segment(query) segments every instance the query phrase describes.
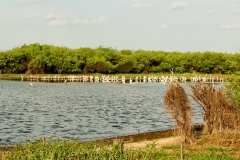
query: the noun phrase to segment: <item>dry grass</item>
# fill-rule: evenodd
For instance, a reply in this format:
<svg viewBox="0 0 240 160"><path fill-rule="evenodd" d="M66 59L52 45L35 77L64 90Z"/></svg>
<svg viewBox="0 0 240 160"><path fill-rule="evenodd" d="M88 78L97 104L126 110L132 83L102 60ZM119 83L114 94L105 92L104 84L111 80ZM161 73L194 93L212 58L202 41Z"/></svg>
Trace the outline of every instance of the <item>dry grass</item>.
<svg viewBox="0 0 240 160"><path fill-rule="evenodd" d="M196 140L193 137L191 125L192 112L192 108L189 104L189 100L183 88L178 84L170 84L169 89L165 92L164 102L167 112L171 114L174 121L175 121L176 125L175 130L176 128L181 132L177 132L185 137L191 145L185 144L185 153L189 154L196 153L204 155L215 153L219 155L230 155L237 159L240 159L240 113L235 104L235 103L227 98L225 88L220 88L218 89L214 87L214 84L206 85L200 82L190 87L193 95L192 96L194 100L198 103L203 110L203 121L204 119L203 133L200 137L200 139ZM178 145L173 145L171 146L163 146L164 150L167 150L168 153L173 153L181 147Z"/></svg>
<svg viewBox="0 0 240 160"><path fill-rule="evenodd" d="M171 114L172 117L175 122L175 130L181 131L180 132L181 136L185 139L182 141L185 141L191 144L195 143L196 140L194 136L193 136L191 120L193 114L192 109L192 105L191 107L190 102L187 95L184 90L179 84L175 83L176 84L170 84L168 89L165 94L164 99L165 109L166 107L167 112Z"/></svg>
<svg viewBox="0 0 240 160"><path fill-rule="evenodd" d="M215 88L213 84L209 85L205 85L201 83L200 84L196 84L192 86L191 87L191 92L192 90L194 100L197 102L204 111L204 118L203 116L204 124L204 134L211 134L215 132L222 132L230 130L238 130L240 126L240 115L239 110L235 107L234 103L232 103L228 100L224 94L224 92L223 88L217 89Z"/></svg>

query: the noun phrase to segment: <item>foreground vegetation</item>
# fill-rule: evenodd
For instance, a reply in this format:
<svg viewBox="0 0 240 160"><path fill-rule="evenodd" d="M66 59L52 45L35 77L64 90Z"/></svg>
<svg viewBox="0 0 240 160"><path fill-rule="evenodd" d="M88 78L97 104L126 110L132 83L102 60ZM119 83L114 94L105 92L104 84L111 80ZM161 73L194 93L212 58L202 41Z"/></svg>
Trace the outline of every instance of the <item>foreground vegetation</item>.
<svg viewBox="0 0 240 160"><path fill-rule="evenodd" d="M160 73L169 72L169 69L173 69L175 73L182 73L186 72L191 73L194 69L196 72L207 73L214 73L229 74L233 73L238 74L240 73L240 54L235 53L233 54L228 54L216 52L188 52L184 53L178 52L151 51L139 50L135 51L129 50L118 50L111 48L105 48L101 46L97 48L81 48L71 49L66 47L62 47L44 44L34 43L36 44L24 45L17 47L7 51L0 51L0 71L3 73L50 73L52 74L57 73L59 74L64 73L72 74L81 73L85 74L88 73L116 74L117 73Z"/></svg>
<svg viewBox="0 0 240 160"><path fill-rule="evenodd" d="M41 139L27 144L14 146L13 148L8 148L1 152L1 159L5 160L14 160L16 159L21 160L25 159L32 160L44 160L49 159L53 160L70 159L89 159L122 160L120 159L129 160L134 160L138 159L145 160L174 159L172 160L180 159L180 147L175 145L171 146L156 147L154 141L143 148L135 149L123 149L121 143L117 144L98 142L92 142L84 143L80 144L78 140L74 141L64 140L60 140L48 139L48 143L43 143ZM240 158L240 149L236 146L224 146L208 139L210 137L205 137L201 140L199 140L199 145L184 145L184 158L189 160L193 159L200 160L217 160L221 159L228 160L232 160Z"/></svg>
<svg viewBox="0 0 240 160"><path fill-rule="evenodd" d="M206 85L200 81L194 85L190 86L190 89L192 93L192 97L199 105L203 112L203 119L204 123L203 128L203 136L201 141L203 145L206 145L207 140L212 140L219 145L224 145L229 147L235 146L239 147L240 145L240 107L240 77L235 77L229 82L223 83L223 87L219 88L215 87L214 83ZM175 123L174 127L175 129L181 137L181 144L186 143L193 145L200 142L197 141L193 131L191 122L193 113L189 98L182 86L175 82L170 84L165 94L164 99L164 104L167 111L172 117ZM223 152L222 147L221 149L213 147L213 151L219 150Z"/></svg>

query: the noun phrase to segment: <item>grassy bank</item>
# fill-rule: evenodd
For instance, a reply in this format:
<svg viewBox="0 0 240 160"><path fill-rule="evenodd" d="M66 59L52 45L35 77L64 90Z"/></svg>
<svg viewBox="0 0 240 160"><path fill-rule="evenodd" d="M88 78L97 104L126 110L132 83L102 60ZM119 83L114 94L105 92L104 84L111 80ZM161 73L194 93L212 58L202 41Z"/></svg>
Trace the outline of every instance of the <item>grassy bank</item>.
<svg viewBox="0 0 240 160"><path fill-rule="evenodd" d="M21 145L16 145L12 147L8 147L4 146L0 147L0 158L3 160L26 160L44 160L48 159L54 160L69 159L73 160L77 159L120 160L157 160L164 159L175 160L180 159L181 155L180 144L176 138L173 143L161 144L162 141L174 136L172 130L169 131L153 132L121 137L117 139L114 138L92 142L79 143L79 139L73 140L63 140L50 138L46 139L41 139ZM199 160L231 160L240 159L240 133L217 133L211 136L201 135L198 139L197 143L193 145L184 144L183 154L185 159L190 160L194 159ZM145 144L140 147L139 144ZM133 144L137 144L137 146Z"/></svg>
<svg viewBox="0 0 240 160"><path fill-rule="evenodd" d="M93 159L120 160L122 159L127 160L131 160L142 159L147 160L174 159L172 160L180 159L180 155L181 155L179 146L165 146L161 148L156 148L154 141L143 148L137 149L126 149L122 150L122 144L105 144L98 142L93 142L81 144L77 141L50 140L50 138L45 145L42 140L38 140L34 142L9 148L1 152L1 159L6 160L21 160L25 159L34 160L34 159L41 160L52 159L50 160L73 159ZM203 146L203 145L190 146L184 145L184 155L185 159L193 160L201 160L199 159L207 160L220 160L218 159L230 160L239 159L239 148L225 147L210 145Z"/></svg>

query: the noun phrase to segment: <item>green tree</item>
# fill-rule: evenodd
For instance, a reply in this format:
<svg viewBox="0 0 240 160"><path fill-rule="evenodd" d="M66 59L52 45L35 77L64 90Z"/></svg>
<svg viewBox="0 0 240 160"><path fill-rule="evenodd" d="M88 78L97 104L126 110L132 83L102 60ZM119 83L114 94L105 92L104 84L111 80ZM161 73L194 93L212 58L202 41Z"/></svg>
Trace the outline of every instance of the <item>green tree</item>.
<svg viewBox="0 0 240 160"><path fill-rule="evenodd" d="M123 56L117 65L116 69L117 73L131 73L133 66L134 63L132 58L127 56Z"/></svg>
<svg viewBox="0 0 240 160"><path fill-rule="evenodd" d="M6 61L4 52L0 52L0 68L1 72L5 69L6 65Z"/></svg>

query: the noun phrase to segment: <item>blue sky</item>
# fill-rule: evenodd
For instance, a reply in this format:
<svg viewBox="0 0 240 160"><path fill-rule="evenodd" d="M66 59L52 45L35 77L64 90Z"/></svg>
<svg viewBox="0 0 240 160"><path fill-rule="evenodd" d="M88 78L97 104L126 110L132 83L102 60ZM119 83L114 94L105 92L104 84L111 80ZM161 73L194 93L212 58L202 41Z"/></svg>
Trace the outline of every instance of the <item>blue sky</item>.
<svg viewBox="0 0 240 160"><path fill-rule="evenodd" d="M240 52L240 0L191 0L187 1L165 0L0 0L0 50L4 51L26 44L36 43L45 44L50 44L58 46L65 46L71 48L88 47L95 48L101 46L115 48L119 50L125 49L136 50L140 49L147 50L177 51L184 52L196 52L211 51L233 53Z"/></svg>

